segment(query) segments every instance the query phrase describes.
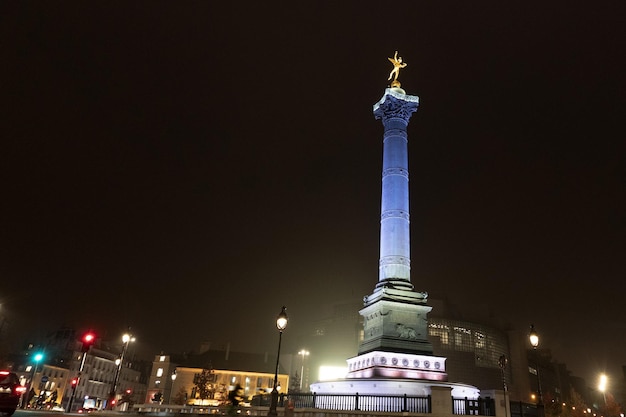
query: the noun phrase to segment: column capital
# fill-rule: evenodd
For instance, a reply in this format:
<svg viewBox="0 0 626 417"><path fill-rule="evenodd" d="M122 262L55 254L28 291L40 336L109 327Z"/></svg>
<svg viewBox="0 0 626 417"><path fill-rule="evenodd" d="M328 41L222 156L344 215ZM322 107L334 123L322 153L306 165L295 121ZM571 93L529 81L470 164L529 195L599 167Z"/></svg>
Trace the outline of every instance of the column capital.
<svg viewBox="0 0 626 417"><path fill-rule="evenodd" d="M419 97L405 94L404 90L397 88L387 88L381 100L373 106L374 115L377 120L382 119L383 123L392 118L401 118L407 125L411 116L417 109L419 105Z"/></svg>

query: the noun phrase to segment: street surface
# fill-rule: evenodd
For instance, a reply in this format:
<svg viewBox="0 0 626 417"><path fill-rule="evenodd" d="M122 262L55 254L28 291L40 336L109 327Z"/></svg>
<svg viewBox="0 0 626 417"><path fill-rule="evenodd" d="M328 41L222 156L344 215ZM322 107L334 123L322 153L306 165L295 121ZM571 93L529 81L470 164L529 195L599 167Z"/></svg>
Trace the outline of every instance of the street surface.
<svg viewBox="0 0 626 417"><path fill-rule="evenodd" d="M80 416L90 416L89 414L70 413L64 412L55 412L47 410L17 410L13 416L14 417L50 417L73 416L75 417ZM104 412L95 413L91 415L93 417L97 415L102 416L110 415L112 417L116 415L123 414L126 416L137 415L137 413L129 412L120 413L114 412L108 412L104 411Z"/></svg>
<svg viewBox="0 0 626 417"><path fill-rule="evenodd" d="M42 417L46 416L50 417L55 416L59 416L67 414L69 415L69 413L54 412L47 410L23 410L19 409L14 413L13 417Z"/></svg>

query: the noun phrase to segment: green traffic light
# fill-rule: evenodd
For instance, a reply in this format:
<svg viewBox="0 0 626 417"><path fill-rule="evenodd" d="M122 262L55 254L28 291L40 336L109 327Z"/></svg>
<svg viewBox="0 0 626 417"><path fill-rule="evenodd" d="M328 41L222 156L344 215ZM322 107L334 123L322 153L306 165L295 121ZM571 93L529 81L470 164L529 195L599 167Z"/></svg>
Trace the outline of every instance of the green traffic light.
<svg viewBox="0 0 626 417"><path fill-rule="evenodd" d="M34 359L37 363L38 362L42 360L44 356L42 353L38 353L34 355Z"/></svg>

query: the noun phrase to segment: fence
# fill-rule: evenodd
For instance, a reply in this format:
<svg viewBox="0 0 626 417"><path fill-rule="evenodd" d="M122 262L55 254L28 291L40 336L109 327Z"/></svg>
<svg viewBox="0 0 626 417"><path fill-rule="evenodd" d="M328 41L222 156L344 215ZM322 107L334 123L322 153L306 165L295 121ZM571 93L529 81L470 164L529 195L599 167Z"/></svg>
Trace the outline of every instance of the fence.
<svg viewBox="0 0 626 417"><path fill-rule="evenodd" d="M493 398L486 398L470 399L466 398L462 399L457 398L453 398L453 414L458 415L470 415L491 416L495 416L495 404Z"/></svg>
<svg viewBox="0 0 626 417"><path fill-rule="evenodd" d="M511 417L538 417L538 412L536 404L532 404L520 402L510 402L510 407Z"/></svg>
<svg viewBox="0 0 626 417"><path fill-rule="evenodd" d="M432 412L432 405L431 396L387 395L331 394L301 393L291 393L287 395L280 393L278 406L283 408L286 404L286 397L292 402L295 408L308 408L330 410L353 411L363 411L417 413L428 414ZM470 399L464 398L453 398L451 413L457 415L468 415L495 416L495 404L493 399L489 398ZM269 396L259 396L252 399L251 406L269 406Z"/></svg>

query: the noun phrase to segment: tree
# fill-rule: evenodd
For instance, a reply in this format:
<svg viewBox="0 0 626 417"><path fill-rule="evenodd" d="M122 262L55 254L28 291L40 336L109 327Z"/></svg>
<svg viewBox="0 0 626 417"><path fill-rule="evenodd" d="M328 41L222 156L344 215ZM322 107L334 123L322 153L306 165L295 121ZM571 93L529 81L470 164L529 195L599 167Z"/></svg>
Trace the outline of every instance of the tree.
<svg viewBox="0 0 626 417"><path fill-rule="evenodd" d="M197 395L201 400L208 399L213 399L216 390L215 384L217 376L212 369L203 369L201 373L195 374L194 377L193 382L195 386L195 391Z"/></svg>
<svg viewBox="0 0 626 417"><path fill-rule="evenodd" d="M572 388L570 388L569 402L564 406L562 417L588 417L586 411L588 407L585 402L581 395Z"/></svg>
<svg viewBox="0 0 626 417"><path fill-rule="evenodd" d="M228 402L228 397L229 391L228 387L225 384L221 383L219 384L215 384L214 387L215 388L214 393L214 398L218 400L219 400L222 405Z"/></svg>
<svg viewBox="0 0 626 417"><path fill-rule="evenodd" d="M188 395L184 387L180 387L179 391L176 394L173 399L173 403L177 405L186 405L188 399Z"/></svg>
<svg viewBox="0 0 626 417"><path fill-rule="evenodd" d="M546 417L560 417L563 407L561 401L560 403L550 391L543 396L544 406L544 413Z"/></svg>
<svg viewBox="0 0 626 417"><path fill-rule="evenodd" d="M605 393L606 402L600 407L600 411L604 417L619 417L623 412L620 404L616 402L614 396L609 393Z"/></svg>
<svg viewBox="0 0 626 417"><path fill-rule="evenodd" d="M290 378L290 386L289 391L292 392L300 392L301 378L298 371L296 371L294 375Z"/></svg>

